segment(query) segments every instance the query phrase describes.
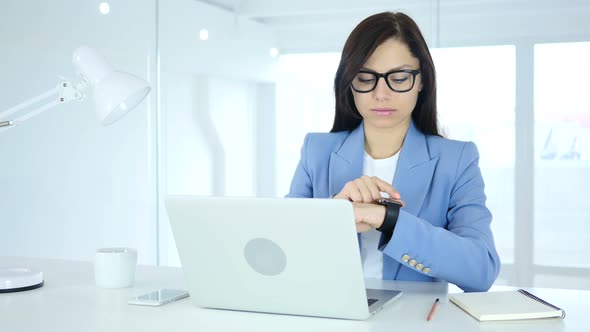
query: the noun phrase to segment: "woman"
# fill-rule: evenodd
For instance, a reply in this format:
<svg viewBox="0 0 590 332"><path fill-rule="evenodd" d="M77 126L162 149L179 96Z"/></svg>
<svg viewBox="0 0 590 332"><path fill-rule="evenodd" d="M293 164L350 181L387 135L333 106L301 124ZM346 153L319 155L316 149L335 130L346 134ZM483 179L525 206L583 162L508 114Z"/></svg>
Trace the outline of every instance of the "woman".
<svg viewBox="0 0 590 332"><path fill-rule="evenodd" d="M445 280L467 291L487 291L499 273L500 264L490 227L492 216L485 204L484 184L478 164L478 150L473 142L460 142L443 138L437 129L436 90L434 65L425 41L415 22L405 14L385 12L368 17L353 30L345 44L335 80L336 115L331 133L306 135L301 158L295 173L288 196L346 199L352 202L358 231L365 277L417 281ZM381 196L404 200L403 206L387 202L377 203Z"/></svg>

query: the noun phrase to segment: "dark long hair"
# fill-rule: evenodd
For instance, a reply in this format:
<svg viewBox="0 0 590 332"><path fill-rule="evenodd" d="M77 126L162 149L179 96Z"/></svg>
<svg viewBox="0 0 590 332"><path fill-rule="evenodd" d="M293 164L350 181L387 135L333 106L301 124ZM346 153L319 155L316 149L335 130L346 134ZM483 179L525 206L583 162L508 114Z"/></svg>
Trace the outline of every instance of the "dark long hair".
<svg viewBox="0 0 590 332"><path fill-rule="evenodd" d="M425 134L441 136L438 129L436 102L436 91L435 68L425 40L415 22L408 16L402 13L384 12L369 17L362 21L351 33L344 46L334 82L335 98L335 115L332 132L353 130L361 123L362 118L355 104L351 88L352 80L377 47L390 38L394 38L406 44L413 56L419 59L423 87L419 94L415 108L412 114L416 127Z"/></svg>

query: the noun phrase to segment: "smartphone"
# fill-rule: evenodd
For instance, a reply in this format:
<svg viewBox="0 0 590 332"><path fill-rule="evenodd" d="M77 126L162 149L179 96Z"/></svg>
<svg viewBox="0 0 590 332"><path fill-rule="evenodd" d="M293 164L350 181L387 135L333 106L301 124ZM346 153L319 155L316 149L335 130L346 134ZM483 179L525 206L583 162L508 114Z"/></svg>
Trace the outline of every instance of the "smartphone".
<svg viewBox="0 0 590 332"><path fill-rule="evenodd" d="M185 290L173 289L160 289L144 294L140 295L129 300L128 304L138 305L155 306L160 306L189 296L189 292Z"/></svg>

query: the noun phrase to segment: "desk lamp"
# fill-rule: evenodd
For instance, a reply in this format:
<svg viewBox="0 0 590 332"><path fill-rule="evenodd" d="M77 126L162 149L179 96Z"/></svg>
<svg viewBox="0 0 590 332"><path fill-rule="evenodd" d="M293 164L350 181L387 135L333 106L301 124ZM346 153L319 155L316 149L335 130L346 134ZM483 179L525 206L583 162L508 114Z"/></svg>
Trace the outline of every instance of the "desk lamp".
<svg viewBox="0 0 590 332"><path fill-rule="evenodd" d="M77 100L84 100L89 85L92 86L93 93L94 109L101 124L106 126L115 122L140 103L151 90L147 82L131 74L115 70L96 50L86 46L81 46L73 52L73 63L80 78L74 83L63 78L56 87L0 113L0 133L13 127L57 105ZM38 288L44 284L42 271L26 267L0 267L0 293L23 291ZM35 108L32 108L41 102L45 102ZM18 116L12 116L18 112Z"/></svg>

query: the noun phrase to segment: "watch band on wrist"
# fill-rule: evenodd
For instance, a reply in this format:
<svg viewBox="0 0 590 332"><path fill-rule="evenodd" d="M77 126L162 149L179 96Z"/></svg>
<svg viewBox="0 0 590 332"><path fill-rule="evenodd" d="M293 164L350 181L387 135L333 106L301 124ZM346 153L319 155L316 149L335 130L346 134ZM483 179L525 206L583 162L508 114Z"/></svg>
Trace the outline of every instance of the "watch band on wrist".
<svg viewBox="0 0 590 332"><path fill-rule="evenodd" d="M385 233L393 233L399 216L399 211L402 206L402 203L391 199L380 198L377 203L386 207L386 211L383 223L380 227L375 230Z"/></svg>

